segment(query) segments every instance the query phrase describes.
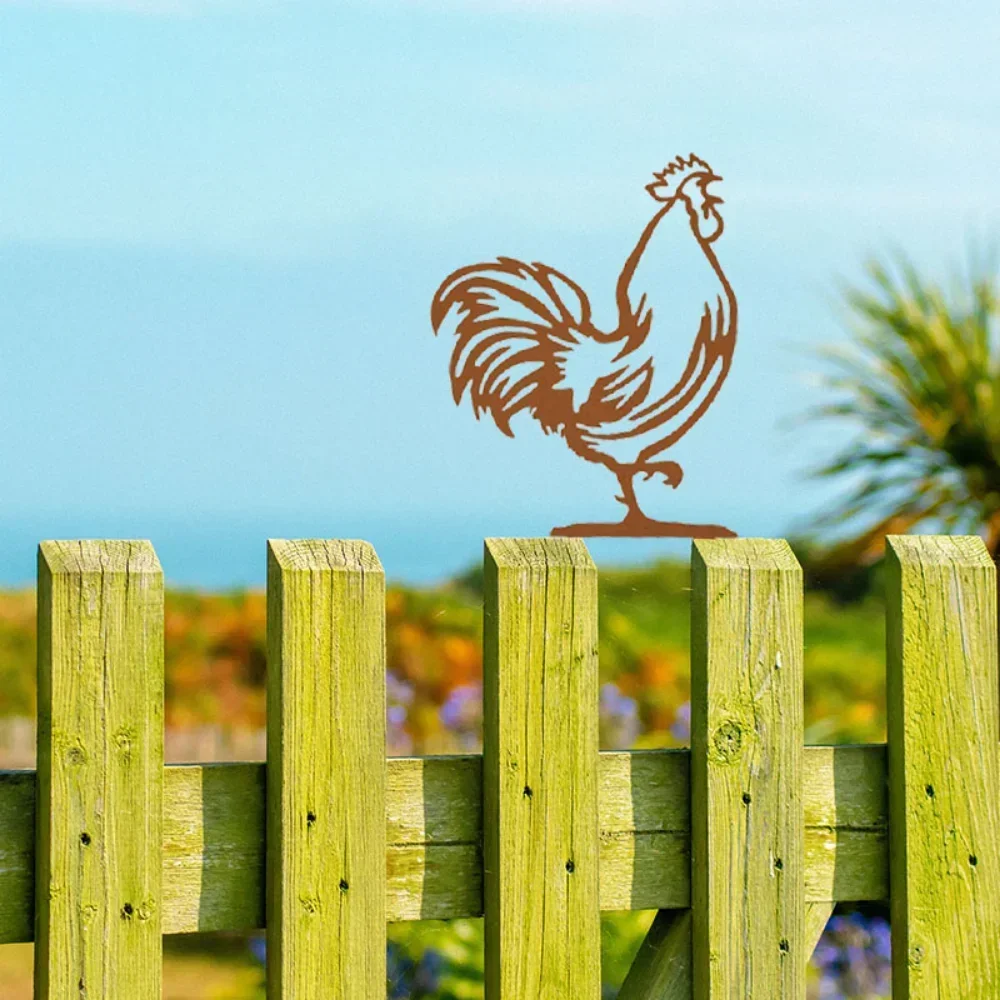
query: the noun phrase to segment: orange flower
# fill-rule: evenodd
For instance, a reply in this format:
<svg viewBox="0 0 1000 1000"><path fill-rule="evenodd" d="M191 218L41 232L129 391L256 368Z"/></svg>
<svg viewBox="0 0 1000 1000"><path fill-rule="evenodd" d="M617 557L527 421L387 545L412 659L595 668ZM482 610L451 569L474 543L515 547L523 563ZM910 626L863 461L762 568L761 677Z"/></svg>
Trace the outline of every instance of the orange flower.
<svg viewBox="0 0 1000 1000"><path fill-rule="evenodd" d="M639 657L639 672L642 684L654 687L664 687L672 683L676 676L677 659L675 655L665 650L652 650L644 653Z"/></svg>

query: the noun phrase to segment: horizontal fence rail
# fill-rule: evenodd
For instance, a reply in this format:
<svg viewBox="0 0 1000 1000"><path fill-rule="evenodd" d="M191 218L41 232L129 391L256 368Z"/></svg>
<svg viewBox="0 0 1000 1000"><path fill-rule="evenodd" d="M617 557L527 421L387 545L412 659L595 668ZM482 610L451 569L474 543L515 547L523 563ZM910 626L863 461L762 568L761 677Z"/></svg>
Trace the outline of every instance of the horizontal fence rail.
<svg viewBox="0 0 1000 1000"><path fill-rule="evenodd" d="M265 923L265 763L171 765L164 768L163 933L260 929ZM482 807L482 757L470 755L387 759L385 919L389 922L483 916ZM691 902L689 750L601 752L597 769L599 808L599 904L604 911L686 908ZM803 759L806 900L817 902L888 900L889 869L885 747L805 747ZM35 775L31 771L0 772L0 944L32 940Z"/></svg>
<svg viewBox="0 0 1000 1000"><path fill-rule="evenodd" d="M892 917L895 998L996 998L1000 975L1000 747L995 570L978 538L899 538L890 541L888 584L888 744L808 748L802 745L802 574L785 542L738 540L696 542L692 580L692 748L598 753L596 569L579 540L490 540L486 550L484 617L484 754L385 759L384 581L375 551L360 542L271 542L268 572L268 761L163 766L163 592L160 566L148 542L44 543L39 558L39 710L37 771L0 771L0 943L36 941L36 997L159 997L162 934L267 929L269 997L290 1000L382 995L387 922L485 916L486 1000L599 1000L601 910L659 910L620 994L621 1000L803 996L805 962L837 901L889 901Z"/></svg>

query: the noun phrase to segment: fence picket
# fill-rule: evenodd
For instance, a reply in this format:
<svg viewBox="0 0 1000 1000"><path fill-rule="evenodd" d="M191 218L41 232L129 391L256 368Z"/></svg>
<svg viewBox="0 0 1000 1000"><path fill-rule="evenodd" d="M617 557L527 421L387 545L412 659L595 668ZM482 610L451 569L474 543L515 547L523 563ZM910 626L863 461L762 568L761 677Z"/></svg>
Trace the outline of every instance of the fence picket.
<svg viewBox="0 0 1000 1000"><path fill-rule="evenodd" d="M157 557L148 542L44 542L39 550L38 631L38 745L35 907L35 996L41 1000L119 1000L152 1000L162 995L161 878L163 754L163 580Z"/></svg>
<svg viewBox="0 0 1000 1000"><path fill-rule="evenodd" d="M891 916L894 1000L935 1000L954 997L969 1000L996 998L1000 982L1000 724L998 720L996 581L995 568L980 538L894 537L888 545L887 695L889 780Z"/></svg>
<svg viewBox="0 0 1000 1000"><path fill-rule="evenodd" d="M806 963L802 752L803 734L802 572L789 547L784 541L736 539L695 542L692 564L692 973L695 1000L804 996Z"/></svg>
<svg viewBox="0 0 1000 1000"><path fill-rule="evenodd" d="M601 992L599 899L597 598L596 569L581 541L565 539L530 540L488 540L485 553L484 658L484 748L483 759L486 1000L597 1000Z"/></svg>
<svg viewBox="0 0 1000 1000"><path fill-rule="evenodd" d="M367 543L331 541L273 541L269 544L268 591L267 975L270 1000L350 1000L384 995L386 972L386 868L384 578L377 556Z"/></svg>

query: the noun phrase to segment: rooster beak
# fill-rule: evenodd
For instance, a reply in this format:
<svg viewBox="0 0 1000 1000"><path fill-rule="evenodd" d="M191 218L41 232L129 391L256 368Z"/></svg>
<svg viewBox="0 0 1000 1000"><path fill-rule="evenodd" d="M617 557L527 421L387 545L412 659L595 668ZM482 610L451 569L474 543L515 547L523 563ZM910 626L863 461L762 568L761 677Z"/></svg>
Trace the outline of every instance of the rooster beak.
<svg viewBox="0 0 1000 1000"><path fill-rule="evenodd" d="M712 172L706 179L703 185L704 199L707 207L709 205L714 206L723 204L724 200L716 195L708 192L709 186L724 179L722 177Z"/></svg>

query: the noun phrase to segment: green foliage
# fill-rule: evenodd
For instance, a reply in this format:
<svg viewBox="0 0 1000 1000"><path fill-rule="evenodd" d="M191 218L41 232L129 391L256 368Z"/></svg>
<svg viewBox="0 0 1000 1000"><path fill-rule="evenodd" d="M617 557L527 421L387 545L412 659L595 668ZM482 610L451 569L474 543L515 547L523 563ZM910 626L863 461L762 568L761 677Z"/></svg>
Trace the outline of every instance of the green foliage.
<svg viewBox="0 0 1000 1000"><path fill-rule="evenodd" d="M387 934L389 946L388 994L390 998L405 997L409 1000L479 1000L483 995L483 919L461 919L448 921L425 921L390 925Z"/></svg>
<svg viewBox="0 0 1000 1000"><path fill-rule="evenodd" d="M33 591L20 591L0 594L0 717L9 716L34 717L36 708L35 695L35 596Z"/></svg>
<svg viewBox="0 0 1000 1000"><path fill-rule="evenodd" d="M888 265L873 260L868 265L869 286L846 288L844 296L854 340L847 348L820 352L829 367L820 382L832 397L812 411L814 416L848 422L858 428L854 440L818 471L819 475L851 482L849 493L818 524L820 530L847 524L840 566L860 563L880 552L884 536L927 524L948 532L985 535L992 554L1000 549L1000 285L994 268L976 261L948 290L924 276L903 256Z"/></svg>

